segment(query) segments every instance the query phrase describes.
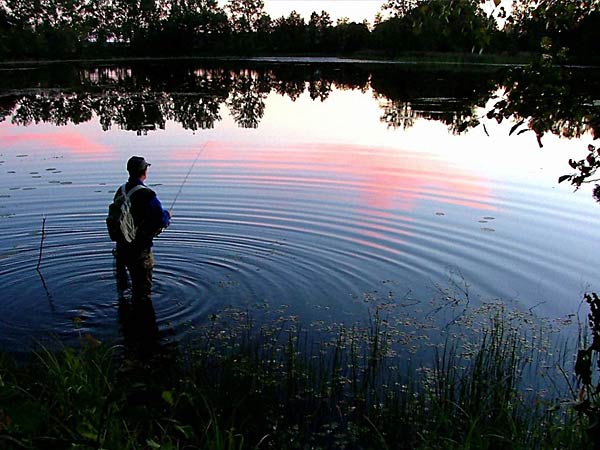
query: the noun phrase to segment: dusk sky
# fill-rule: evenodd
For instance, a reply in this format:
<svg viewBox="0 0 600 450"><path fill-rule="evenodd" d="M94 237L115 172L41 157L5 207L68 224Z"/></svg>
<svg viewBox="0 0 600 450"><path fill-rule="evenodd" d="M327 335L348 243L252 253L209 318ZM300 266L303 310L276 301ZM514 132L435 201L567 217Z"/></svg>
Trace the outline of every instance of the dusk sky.
<svg viewBox="0 0 600 450"><path fill-rule="evenodd" d="M324 10L330 14L334 23L338 18L347 17L350 21L361 22L365 19L372 24L377 13L381 11L381 7L386 3L385 0L264 0L265 6L265 10L273 20L282 16L288 17L291 12L295 10L308 21L312 12L315 11L319 13ZM512 0L502 0L501 5L510 11ZM484 5L484 10L489 13L493 8L491 1ZM223 6L226 4L226 0L219 0L219 4Z"/></svg>
<svg viewBox="0 0 600 450"><path fill-rule="evenodd" d="M265 0L265 9L272 18L277 18L283 16L288 16L291 11L295 10L308 20L313 11L321 12L323 10L327 11L331 16L334 21L341 17L347 17L352 21L360 22L365 19L372 23L375 16L380 10L385 1L381 0L280 0Z"/></svg>

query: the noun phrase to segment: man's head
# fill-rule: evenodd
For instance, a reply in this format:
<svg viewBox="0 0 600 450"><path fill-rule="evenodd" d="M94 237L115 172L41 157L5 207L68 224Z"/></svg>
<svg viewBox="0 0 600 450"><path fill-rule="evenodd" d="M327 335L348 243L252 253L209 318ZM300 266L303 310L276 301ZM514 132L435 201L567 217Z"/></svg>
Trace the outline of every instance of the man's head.
<svg viewBox="0 0 600 450"><path fill-rule="evenodd" d="M146 176L147 169L150 165L143 157L139 156L132 156L127 163L127 170L131 178L141 178Z"/></svg>

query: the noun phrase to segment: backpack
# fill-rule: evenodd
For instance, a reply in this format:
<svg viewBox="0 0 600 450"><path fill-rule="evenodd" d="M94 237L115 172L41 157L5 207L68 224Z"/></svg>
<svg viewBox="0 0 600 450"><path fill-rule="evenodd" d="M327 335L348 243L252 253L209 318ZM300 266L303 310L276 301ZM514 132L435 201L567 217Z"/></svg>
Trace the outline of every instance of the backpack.
<svg viewBox="0 0 600 450"><path fill-rule="evenodd" d="M110 238L114 241L119 241L124 239L127 243L133 242L136 236L136 228L131 210L131 196L139 190L147 188L143 185L137 185L126 193L125 184L119 188L119 195L116 195L114 201L109 206L106 222Z"/></svg>

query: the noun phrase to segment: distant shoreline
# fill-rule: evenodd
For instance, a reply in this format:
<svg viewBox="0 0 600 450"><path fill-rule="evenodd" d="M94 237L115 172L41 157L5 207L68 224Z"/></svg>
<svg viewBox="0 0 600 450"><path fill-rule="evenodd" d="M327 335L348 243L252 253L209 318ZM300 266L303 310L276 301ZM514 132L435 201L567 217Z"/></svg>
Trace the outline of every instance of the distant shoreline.
<svg viewBox="0 0 600 450"><path fill-rule="evenodd" d="M427 53L425 54L406 54L391 58L382 57L378 55L328 56L318 55L259 55L253 56L231 55L165 56L129 56L59 59L33 59L0 61L0 70L15 69L21 69L25 66L32 65L38 66L56 64L118 63L154 61L213 61L288 64L365 64L388 65L435 65L458 66L507 67L517 67L526 65L534 61L537 55L529 54L521 54L512 56L488 54L484 55L448 53ZM583 64L574 62L566 66L574 68L600 68L600 63Z"/></svg>
<svg viewBox="0 0 600 450"><path fill-rule="evenodd" d="M133 56L51 59L31 59L0 61L0 67L74 63L95 63L116 62L159 61L171 60L176 61L196 60L201 61L238 61L261 62L288 63L356 64L374 64L407 65L430 64L453 65L514 66L524 65L533 60L533 55L521 55L513 57L509 57L502 55L485 55L433 53L431 54L409 54L391 58L382 57L378 55L333 56L313 55L258 55L254 56L228 55L172 56Z"/></svg>

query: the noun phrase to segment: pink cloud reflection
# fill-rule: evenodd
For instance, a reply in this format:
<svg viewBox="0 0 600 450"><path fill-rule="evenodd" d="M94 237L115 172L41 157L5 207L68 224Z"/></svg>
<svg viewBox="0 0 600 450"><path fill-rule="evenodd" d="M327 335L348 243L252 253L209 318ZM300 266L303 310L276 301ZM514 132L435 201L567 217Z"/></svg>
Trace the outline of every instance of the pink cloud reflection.
<svg viewBox="0 0 600 450"><path fill-rule="evenodd" d="M349 144L327 144L272 146L257 143L212 141L207 143L202 155L203 165L223 171L234 171L239 181L250 180L266 185L279 186L290 184L302 184L327 187L323 195L354 195L364 207L374 210L384 210L395 209L409 212L414 210L421 200L459 206L482 211L497 211L486 179L450 164L443 160L428 158L424 155L395 148L372 147ZM173 164L189 165L196 157L201 146L176 151L170 156Z"/></svg>
<svg viewBox="0 0 600 450"><path fill-rule="evenodd" d="M79 133L68 130L60 130L57 132L46 132L15 134L10 134L0 127L0 149L8 149L12 147L19 146L30 152L54 150L65 151L75 155L84 156L92 156L97 160L105 158L112 153L112 149L106 145L95 142L89 138Z"/></svg>

